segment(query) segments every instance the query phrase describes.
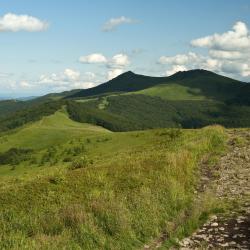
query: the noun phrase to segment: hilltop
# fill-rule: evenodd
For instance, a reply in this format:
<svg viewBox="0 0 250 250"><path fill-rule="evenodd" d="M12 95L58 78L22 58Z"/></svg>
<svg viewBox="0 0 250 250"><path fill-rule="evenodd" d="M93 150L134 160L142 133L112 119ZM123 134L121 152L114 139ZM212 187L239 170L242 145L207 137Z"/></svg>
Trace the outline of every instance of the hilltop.
<svg viewBox="0 0 250 250"><path fill-rule="evenodd" d="M77 91L72 95L72 94L67 95L66 98L93 97L92 96L108 95L122 93L136 92L142 90L150 89L156 87L160 87L164 86L167 87L174 84L177 86L184 88L188 88L193 96L197 95L196 90L197 90L201 93L197 93L208 98L211 97L217 99L228 99L237 94L240 93L240 88L247 84L227 77L221 76L212 72L204 70L192 70L184 72L179 72L169 77L152 77L143 75L139 75L134 73L130 71L126 72L111 80L96 87L89 89ZM175 91L178 92L178 87Z"/></svg>

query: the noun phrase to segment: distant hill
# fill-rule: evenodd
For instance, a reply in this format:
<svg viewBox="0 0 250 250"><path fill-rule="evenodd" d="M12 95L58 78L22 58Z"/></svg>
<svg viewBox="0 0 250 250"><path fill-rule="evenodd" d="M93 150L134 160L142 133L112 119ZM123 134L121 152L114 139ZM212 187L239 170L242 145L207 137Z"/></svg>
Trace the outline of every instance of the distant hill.
<svg viewBox="0 0 250 250"><path fill-rule="evenodd" d="M22 97L16 98L16 100L23 101L27 101L32 100L38 98L37 96L29 96L27 97Z"/></svg>

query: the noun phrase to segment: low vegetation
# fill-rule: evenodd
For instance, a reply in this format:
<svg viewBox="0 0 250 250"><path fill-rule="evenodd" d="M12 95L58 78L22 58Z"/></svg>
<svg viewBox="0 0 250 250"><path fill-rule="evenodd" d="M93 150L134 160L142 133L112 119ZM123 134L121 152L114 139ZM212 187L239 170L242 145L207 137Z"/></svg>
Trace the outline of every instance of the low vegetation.
<svg viewBox="0 0 250 250"><path fill-rule="evenodd" d="M119 133L112 133L104 132L95 134L83 135L79 131L79 136L62 142L47 151L50 155L49 159L58 161L53 165L43 165L28 163L22 172L22 164L13 171L2 173L1 179L7 181L0 187L0 249L7 249L118 249L138 249L159 235L163 230L173 237L187 234L201 223L213 207L213 203L209 198L205 198L205 206L194 204L194 191L199 182L199 172L198 163L206 154L217 155L224 150L225 135L222 127L208 127L197 131L174 129L159 129L139 132ZM42 154L47 154L42 148L40 154L35 146L36 152L32 153L37 157ZM33 175L31 169L29 177L24 177L29 168L34 170ZM57 124L55 118L53 128ZM67 154L68 160L64 160Z"/></svg>

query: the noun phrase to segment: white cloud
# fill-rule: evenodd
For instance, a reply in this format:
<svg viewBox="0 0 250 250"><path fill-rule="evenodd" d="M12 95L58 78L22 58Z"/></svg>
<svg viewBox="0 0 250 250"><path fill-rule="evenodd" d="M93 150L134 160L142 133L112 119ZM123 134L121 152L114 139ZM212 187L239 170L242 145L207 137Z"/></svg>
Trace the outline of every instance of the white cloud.
<svg viewBox="0 0 250 250"><path fill-rule="evenodd" d="M181 65L173 65L172 68L166 71L166 75L169 76L181 71L187 71L187 68L185 66Z"/></svg>
<svg viewBox="0 0 250 250"><path fill-rule="evenodd" d="M239 60L245 58L249 57L247 53L243 53L239 51L233 51L217 50L211 50L210 49L209 54L212 58L220 59L231 60Z"/></svg>
<svg viewBox="0 0 250 250"><path fill-rule="evenodd" d="M69 81L79 81L80 79L80 73L79 71L75 71L71 69L65 69L64 72L65 79Z"/></svg>
<svg viewBox="0 0 250 250"><path fill-rule="evenodd" d="M124 72L123 69L112 69L108 71L108 77L107 75L108 80L112 80L114 78L118 76Z"/></svg>
<svg viewBox="0 0 250 250"><path fill-rule="evenodd" d="M246 80L245 78L250 76L250 37L248 28L246 24L242 22L237 22L232 28L232 30L226 32L221 34L215 34L190 41L192 46L207 49L207 55L203 55L191 52L170 57L168 56L161 56L158 62L161 64L168 66L167 73L168 74L172 73L178 70L189 69L201 68L209 70L232 77Z"/></svg>
<svg viewBox="0 0 250 250"><path fill-rule="evenodd" d="M82 74L79 71L68 68L63 71L58 73L45 74L41 75L37 81L33 81L32 83L29 83L29 87L33 87L39 89L43 88L48 89L52 92L57 92L69 90L74 89L85 89L90 88L95 86L99 83L97 79L95 74L91 72L86 72ZM19 86L23 88L28 87L28 86L25 81L21 81L23 82L20 82Z"/></svg>
<svg viewBox="0 0 250 250"><path fill-rule="evenodd" d="M95 54L91 54L86 56L81 56L79 59L80 62L83 63L93 64L98 63L107 63L107 60L105 56L99 53L93 53Z"/></svg>
<svg viewBox="0 0 250 250"><path fill-rule="evenodd" d="M125 54L118 54L114 56L113 56L111 60L109 62L109 66L112 67L123 68L129 65L130 63L128 56Z"/></svg>
<svg viewBox="0 0 250 250"><path fill-rule="evenodd" d="M110 69L111 68L108 72L107 77L108 80L110 80L116 77L124 72L124 70L130 63L128 56L125 54L118 54L114 56L113 56L109 61L107 65Z"/></svg>
<svg viewBox="0 0 250 250"><path fill-rule="evenodd" d="M118 26L125 24L132 24L137 22L136 20L123 16L116 18L112 18L105 23L102 29L103 31L107 32L115 30Z"/></svg>
<svg viewBox="0 0 250 250"><path fill-rule="evenodd" d="M19 84L20 87L23 88L31 88L35 86L31 84L27 81L21 81Z"/></svg>
<svg viewBox="0 0 250 250"><path fill-rule="evenodd" d="M160 57L159 62L161 64L172 64L181 65L185 65L198 60L199 56L192 52L187 53L189 54L179 54L175 56L170 57L166 56L164 56Z"/></svg>
<svg viewBox="0 0 250 250"><path fill-rule="evenodd" d="M110 80L114 78L120 74L123 73L125 68L130 65L130 61L128 55L123 53L117 54L110 58L108 58L102 54L96 53L95 54L91 54L86 56L81 56L79 60L80 62L85 63L94 64L98 63L104 65L108 70L107 75L107 79ZM88 72L88 76L90 80L93 76L91 75L94 73L90 74Z"/></svg>
<svg viewBox="0 0 250 250"><path fill-rule="evenodd" d="M250 44L250 38L248 29L245 23L241 22L237 22L233 27L231 31L226 32L222 34L216 34L209 36L208 36L191 41L191 44L196 47L201 47L218 50L237 51L241 51L245 49L249 50Z"/></svg>
<svg viewBox="0 0 250 250"><path fill-rule="evenodd" d="M23 31L34 32L46 30L48 27L48 23L44 21L39 20L38 18L26 15L18 15L10 13L8 13L1 17L0 18L0 32L5 32L9 31L12 32Z"/></svg>

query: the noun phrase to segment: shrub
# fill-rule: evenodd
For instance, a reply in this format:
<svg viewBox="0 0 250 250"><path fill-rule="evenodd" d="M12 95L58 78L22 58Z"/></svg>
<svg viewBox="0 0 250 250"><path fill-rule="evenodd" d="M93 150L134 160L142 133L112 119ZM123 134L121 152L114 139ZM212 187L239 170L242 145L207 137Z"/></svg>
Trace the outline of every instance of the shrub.
<svg viewBox="0 0 250 250"><path fill-rule="evenodd" d="M17 165L24 161L29 160L33 151L30 149L14 148L12 148L7 151L3 153L0 153L0 164L4 165L5 164Z"/></svg>

